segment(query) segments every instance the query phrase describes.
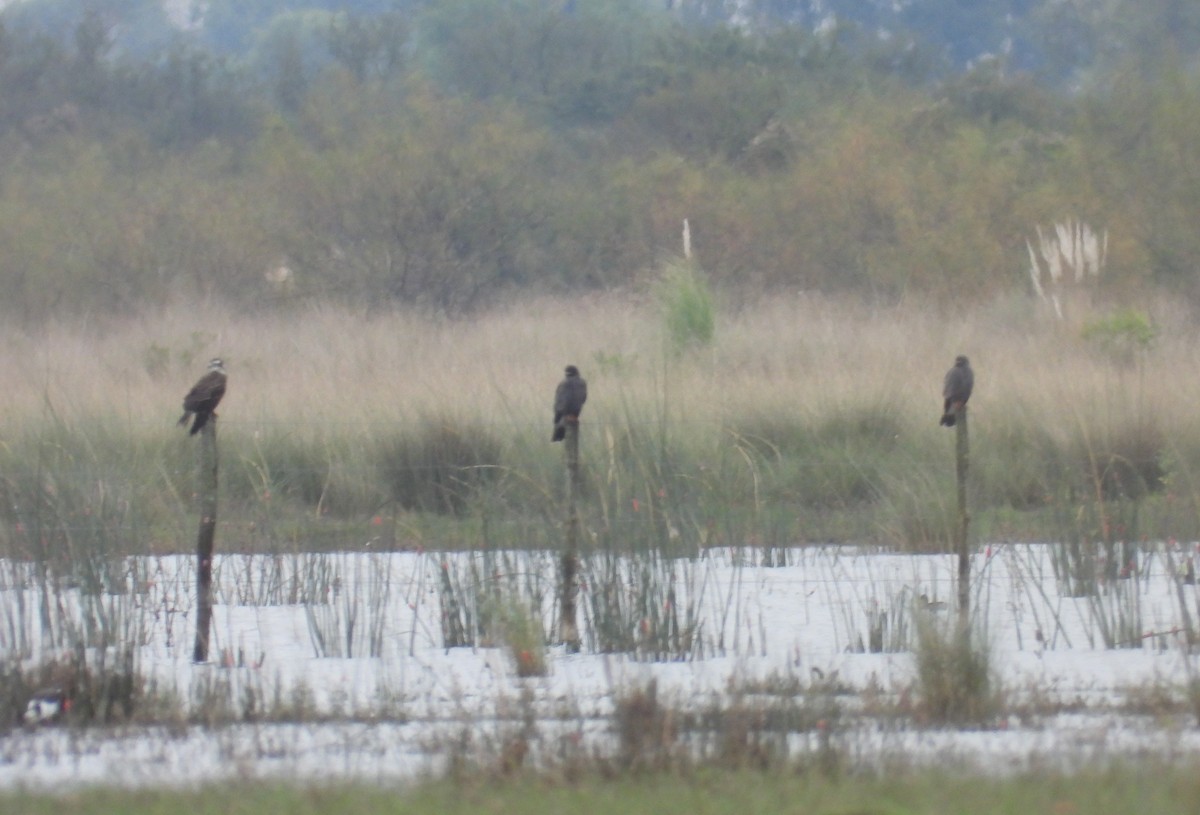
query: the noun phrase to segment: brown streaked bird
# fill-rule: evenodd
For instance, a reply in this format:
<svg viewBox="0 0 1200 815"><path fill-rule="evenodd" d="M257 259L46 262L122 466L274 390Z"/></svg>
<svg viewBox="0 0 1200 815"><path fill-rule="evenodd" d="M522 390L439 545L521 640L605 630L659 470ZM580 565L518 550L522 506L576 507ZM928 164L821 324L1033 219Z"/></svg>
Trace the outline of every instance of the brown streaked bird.
<svg viewBox="0 0 1200 815"><path fill-rule="evenodd" d="M954 427L958 414L964 408L973 390L974 375L966 356L960 355L956 357L954 365L945 375L943 391L944 401L943 414L940 421L941 426Z"/></svg>
<svg viewBox="0 0 1200 815"><path fill-rule="evenodd" d="M227 375L221 359L215 358L209 362L208 370L196 383L183 399L184 414L179 421L178 425L186 425L190 417L195 416L189 435L197 434L216 414L215 410L226 391Z"/></svg>
<svg viewBox="0 0 1200 815"><path fill-rule="evenodd" d="M565 376L556 388L554 408L554 431L551 440L556 442L565 439L567 422L577 422L583 406L587 399L587 383L580 375L578 368L574 365L566 365Z"/></svg>

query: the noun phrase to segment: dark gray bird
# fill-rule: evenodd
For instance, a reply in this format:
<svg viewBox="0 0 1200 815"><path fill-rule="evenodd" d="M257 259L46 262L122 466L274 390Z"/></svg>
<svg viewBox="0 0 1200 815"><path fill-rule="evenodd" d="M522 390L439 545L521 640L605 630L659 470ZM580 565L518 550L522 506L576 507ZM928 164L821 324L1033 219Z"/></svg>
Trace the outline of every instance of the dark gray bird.
<svg viewBox="0 0 1200 815"><path fill-rule="evenodd" d="M587 399L587 383L580 375L578 368L574 365L567 365L565 369L565 378L557 385L554 407L554 430L551 441L560 441L565 439L567 422L577 422L583 406Z"/></svg>
<svg viewBox="0 0 1200 815"><path fill-rule="evenodd" d="M183 399L184 414L179 421L178 425L186 425L190 417L195 416L189 435L193 435L199 432L209 421L226 391L227 375L221 359L215 358L210 361L208 370L196 383Z"/></svg>
<svg viewBox="0 0 1200 815"><path fill-rule="evenodd" d="M967 357L960 355L956 357L954 365L945 375L943 391L944 401L943 414L940 421L940 425L950 427L955 426L958 413L964 408L972 392L974 380L974 376Z"/></svg>

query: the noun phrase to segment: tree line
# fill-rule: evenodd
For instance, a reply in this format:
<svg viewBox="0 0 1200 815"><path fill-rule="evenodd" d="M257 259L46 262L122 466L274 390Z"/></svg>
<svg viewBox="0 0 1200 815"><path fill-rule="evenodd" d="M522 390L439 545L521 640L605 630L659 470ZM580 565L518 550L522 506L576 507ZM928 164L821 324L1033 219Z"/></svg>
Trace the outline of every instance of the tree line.
<svg viewBox="0 0 1200 815"><path fill-rule="evenodd" d="M1187 40L1152 59L1146 51L1084 87L1063 88L996 55L965 69L905 37L881 38L851 24L814 30L773 15L771 25L747 25L670 12L637 0L593 4L531 0L346 4L356 9L214 2L194 28L155 20L160 3L69 4L43 0L9 6L0 16L0 263L6 311L32 321L57 313L129 313L180 297L216 297L253 308L325 297L372 307L400 303L458 315L525 292L560 293L645 285L680 248L680 224L688 218L697 260L717 290L736 303L780 290L851 291L884 302L916 297L942 302L981 300L1026 283L1026 241L1038 227L1070 216L1111 234L1106 283L1119 291L1152 283L1194 298L1200 163L1200 86ZM256 27L235 26L251 8L261 17Z"/></svg>

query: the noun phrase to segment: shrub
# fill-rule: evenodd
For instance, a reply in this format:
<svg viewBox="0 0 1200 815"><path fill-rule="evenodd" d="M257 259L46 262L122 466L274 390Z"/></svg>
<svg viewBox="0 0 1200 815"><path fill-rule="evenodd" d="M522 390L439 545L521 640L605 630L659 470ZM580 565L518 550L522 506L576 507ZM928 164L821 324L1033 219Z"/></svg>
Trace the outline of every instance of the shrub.
<svg viewBox="0 0 1200 815"><path fill-rule="evenodd" d="M453 515L465 514L475 494L494 479L495 469L501 465L501 443L481 426L468 424L449 418L426 415L419 421L415 432L400 435L381 448L379 466L396 502L406 509Z"/></svg>
<svg viewBox="0 0 1200 815"><path fill-rule="evenodd" d="M715 307L711 291L703 273L688 261L676 261L666 264L658 285L657 296L662 310L667 340L672 351L679 353L691 347L709 345L713 340L715 332Z"/></svg>
<svg viewBox="0 0 1200 815"><path fill-rule="evenodd" d="M1147 314L1134 308L1125 308L1108 316L1087 322L1082 329L1082 338L1096 344L1102 352L1119 364L1131 365L1152 348L1158 337L1160 331Z"/></svg>
<svg viewBox="0 0 1200 815"><path fill-rule="evenodd" d="M1159 492L1163 488L1167 474L1163 461L1166 439L1156 422L1145 420L1133 420L1113 430L1095 444L1081 438L1079 456L1084 463L1089 485L1107 499L1129 498L1137 500L1150 493Z"/></svg>

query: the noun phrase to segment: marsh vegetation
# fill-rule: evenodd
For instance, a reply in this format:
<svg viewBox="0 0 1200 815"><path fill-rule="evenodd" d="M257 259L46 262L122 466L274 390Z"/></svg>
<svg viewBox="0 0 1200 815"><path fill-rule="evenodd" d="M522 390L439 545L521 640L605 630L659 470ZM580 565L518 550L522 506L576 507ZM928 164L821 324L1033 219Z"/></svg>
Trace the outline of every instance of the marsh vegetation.
<svg viewBox="0 0 1200 815"><path fill-rule="evenodd" d="M721 307L712 340L680 349L666 331L657 300L617 295L527 302L464 320L308 306L286 315L250 318L211 305L107 326L52 324L36 334L11 330L3 366L5 543L11 555L66 558L78 550L142 555L186 550L195 454L167 417L205 359L219 352L231 369L230 393L220 411L223 453L221 546L227 553L340 549L355 539L382 548L549 548L556 545L563 462L546 440L553 389L564 360L577 363L593 385L583 435L584 490L590 535L682 553L720 545L782 546L808 541L874 543L905 551L937 551L949 545L954 524L952 435L937 426L940 374L957 351L970 352L978 372L970 498L977 539L1126 542L1199 537L1194 340L1187 312L1166 299L1147 303L1137 319L1154 329L1153 342L1114 351L1107 338L1125 333L1102 306L1073 324L1054 319L1031 297L1015 295L969 311L876 307L813 295L771 298L747 308Z"/></svg>
<svg viewBox="0 0 1200 815"><path fill-rule="evenodd" d="M1187 756L1198 703L1196 560L1200 521L1195 195L1200 144L1193 22L1162 3L1111 4L1087 21L1058 6L975 30L1017 45L1001 56L928 51L910 34L753 15L732 26L682 2L676 15L644 3L357 3L337 12L212 2L194 20L169 25L157 4L110 4L78 13L33 0L0 11L0 288L0 416L0 721L7 758L98 756L126 749L188 756L197 740L249 767L333 734L291 766L331 753L351 764L359 740L384 757L412 739L441 773L687 774L702 768L797 770L834 780L884 732L905 752L912 730L1045 723L1081 710L1150 743L1168 721L1177 739L1148 749ZM222 453L215 651L206 665L179 657L196 601L186 565L196 513L195 446L172 425L183 393L212 355L226 359L231 388L219 411ZM553 387L564 364L578 364L592 387L581 435L579 603L582 654L564 655L556 643L554 560L563 537L564 465L548 440ZM962 352L976 368L969 491L973 639L958 638L937 614L951 595L943 565L958 526L951 435L938 428L941 372ZM69 689L70 707L45 706L65 728L19 730L36 692ZM1136 651L1129 676L1104 660ZM1086 661L1115 675L1088 685ZM710 683L704 701L677 688ZM1069 29L1087 48L1058 48Z"/></svg>

